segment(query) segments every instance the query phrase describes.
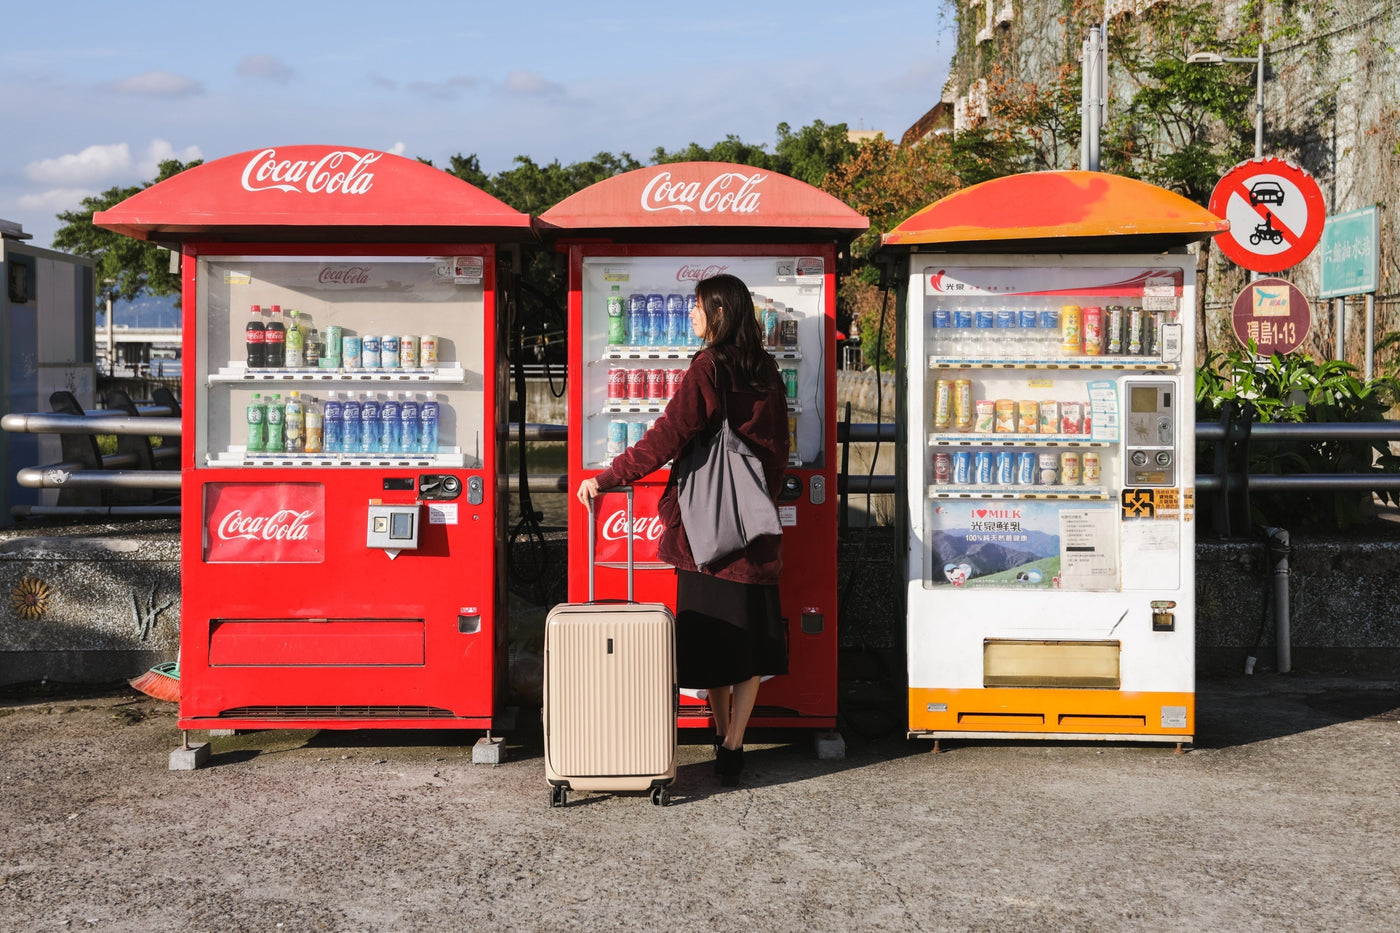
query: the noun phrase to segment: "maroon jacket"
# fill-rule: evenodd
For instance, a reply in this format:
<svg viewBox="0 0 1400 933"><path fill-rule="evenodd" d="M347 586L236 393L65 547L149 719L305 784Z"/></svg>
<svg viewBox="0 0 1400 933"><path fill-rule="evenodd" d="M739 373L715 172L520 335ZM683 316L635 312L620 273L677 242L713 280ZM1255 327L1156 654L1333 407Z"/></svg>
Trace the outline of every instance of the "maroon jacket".
<svg viewBox="0 0 1400 933"><path fill-rule="evenodd" d="M601 490L632 483L682 455L697 438L708 437L720 429L721 413L715 358L708 348L697 353L667 408L636 444L626 450L596 477ZM788 455L788 420L784 386L775 364L770 374L768 391L761 393L729 383L728 412L731 429L750 445L762 463L769 492L776 499ZM721 578L741 583L778 584L782 568L781 535L764 535L739 552L712 563L704 572ZM657 508L664 528L658 547L659 558L682 570L697 571L682 521L673 469Z"/></svg>

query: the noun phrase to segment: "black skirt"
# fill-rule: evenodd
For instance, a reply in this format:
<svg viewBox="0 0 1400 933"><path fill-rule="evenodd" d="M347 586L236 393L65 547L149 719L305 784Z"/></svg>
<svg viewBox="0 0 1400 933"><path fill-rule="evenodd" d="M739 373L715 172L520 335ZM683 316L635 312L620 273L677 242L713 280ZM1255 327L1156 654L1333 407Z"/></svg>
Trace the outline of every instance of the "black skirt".
<svg viewBox="0 0 1400 933"><path fill-rule="evenodd" d="M734 582L698 572L677 570L677 662L679 687L700 689L737 684L756 676L785 674L788 670L787 638L781 615L778 586Z"/></svg>

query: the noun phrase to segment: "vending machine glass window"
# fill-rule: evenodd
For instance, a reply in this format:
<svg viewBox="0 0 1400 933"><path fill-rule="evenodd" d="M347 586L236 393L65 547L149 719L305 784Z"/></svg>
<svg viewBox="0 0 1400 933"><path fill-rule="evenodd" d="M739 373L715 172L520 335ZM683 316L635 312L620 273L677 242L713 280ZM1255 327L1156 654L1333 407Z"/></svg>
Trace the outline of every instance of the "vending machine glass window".
<svg viewBox="0 0 1400 933"><path fill-rule="evenodd" d="M197 379L210 387L208 405L199 407L196 423L196 466L423 466L473 469L481 466L485 426L485 374L468 368L463 361L483 359L483 259L478 256L205 256L198 264L197 324L208 337L207 352L197 359Z"/></svg>

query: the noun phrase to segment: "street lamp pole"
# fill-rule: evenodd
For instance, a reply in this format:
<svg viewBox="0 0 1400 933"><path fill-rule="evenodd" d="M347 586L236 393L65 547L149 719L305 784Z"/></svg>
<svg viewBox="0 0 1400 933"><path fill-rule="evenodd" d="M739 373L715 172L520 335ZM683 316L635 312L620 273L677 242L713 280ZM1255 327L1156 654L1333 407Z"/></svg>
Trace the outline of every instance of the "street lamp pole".
<svg viewBox="0 0 1400 933"><path fill-rule="evenodd" d="M1255 158L1260 159L1263 155L1263 141L1264 121L1263 98L1265 67L1264 63L1265 45L1261 38L1257 52L1256 98L1255 117Z"/></svg>
<svg viewBox="0 0 1400 933"><path fill-rule="evenodd" d="M114 341L114 328L112 308L112 287L116 280L108 278L103 280L106 303L106 328L108 375L111 376L115 374Z"/></svg>

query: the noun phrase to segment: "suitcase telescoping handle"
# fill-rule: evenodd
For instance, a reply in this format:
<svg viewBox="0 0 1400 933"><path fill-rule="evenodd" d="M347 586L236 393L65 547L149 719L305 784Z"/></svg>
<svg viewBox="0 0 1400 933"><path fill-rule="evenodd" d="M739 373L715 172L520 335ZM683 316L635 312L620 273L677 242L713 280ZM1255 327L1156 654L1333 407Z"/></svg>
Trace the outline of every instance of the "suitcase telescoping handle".
<svg viewBox="0 0 1400 933"><path fill-rule="evenodd" d="M594 511L595 500L605 495L616 493L626 493L626 515L625 532L627 540L627 602L634 601L634 493L633 485L626 485L599 491L596 497L588 501L588 600L592 603L595 599L596 540L596 525Z"/></svg>

